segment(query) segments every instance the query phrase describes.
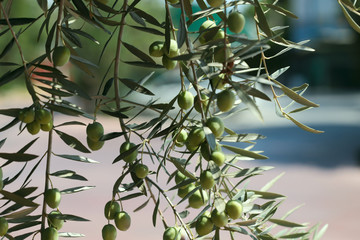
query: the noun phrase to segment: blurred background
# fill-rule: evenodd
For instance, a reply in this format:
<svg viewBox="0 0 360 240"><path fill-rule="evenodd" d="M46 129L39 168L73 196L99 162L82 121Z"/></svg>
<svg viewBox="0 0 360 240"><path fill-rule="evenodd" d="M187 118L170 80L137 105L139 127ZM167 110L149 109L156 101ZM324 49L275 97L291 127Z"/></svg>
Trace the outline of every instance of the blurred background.
<svg viewBox="0 0 360 240"><path fill-rule="evenodd" d="M280 5L292 11L300 19L289 19L273 12L269 18L271 26L280 25L289 27L284 33L284 37L295 42L311 39L307 46L314 48L316 52L290 51L269 62L270 73L282 67L291 66L289 70L281 76L280 81L291 87L307 83L311 85L304 96L316 103L320 104L320 108L313 109L293 115L297 120L316 129L326 131L321 134L312 134L302 130L289 121L276 115L274 103L259 100L258 104L264 116L264 122L260 121L247 110L225 120L230 127L245 133L254 132L268 137L257 142L254 150L262 150L269 160L263 161L246 162L243 166L265 165L276 166L269 173L255 178L248 185L258 187L285 171L286 173L274 186L271 190L289 196L278 214L305 203L302 208L293 214L289 220L303 222L329 224L329 228L323 239L328 240L357 240L358 215L360 211L360 142L356 139L360 138L360 35L349 26L337 2L326 0L307 0L279 1ZM70 168L78 168L85 176L89 176L89 184L98 186L97 188L63 200L63 208L69 211L75 207L76 213L92 220L91 223L73 223L64 226L64 231L81 232L87 235L86 239L100 239L100 230L105 223L102 207L109 199L113 183L121 169L117 169L111 163L118 153L112 150L118 148L119 142L109 141L100 152L95 153L90 157L99 161L101 165L91 166L69 162L55 161L52 167L54 171L63 168L65 163ZM114 48L113 41L108 44L101 59L100 54L110 35L106 34L95 34L99 31L89 25L78 25L97 38L100 46L86 40L82 41L84 48L76 51L94 64L101 62L101 68L92 68L92 77L69 64L62 69L69 74L70 78L88 89L91 95L95 95L102 81L111 77L105 74L112 61ZM161 239L162 231L152 227L151 218L153 206L149 206L144 211L133 213L133 227L127 232L117 234L127 239ZM167 102L180 90L177 71L158 70L146 86L156 93L161 93L161 101ZM20 79L0 87L0 108L23 107L30 105L31 98L25 93L24 82ZM34 24L20 39L27 60L31 60L44 52L45 33L38 35L39 24ZM146 52L150 43L156 40L164 40L154 35L140 34L127 27L124 40ZM42 13L35 1L14 1L10 17L29 16L28 9L32 9L31 17L37 17ZM26 132L17 137L17 128L1 133L1 138L9 138L2 150L7 152L18 151L20 138L24 144L32 139ZM165 17L162 7L163 1L146 1L141 1L139 8L150 11L161 23ZM154 70L140 69L123 64L120 67L122 77L140 79ZM255 38L251 8L241 9L247 18L246 27L242 33L251 38ZM11 53L2 58L3 62L20 61L17 49L13 48ZM101 121L109 127L106 131L117 131L118 122L102 117ZM0 49L4 47L11 38L8 33L0 37ZM93 102L79 102L78 104L90 112L94 110ZM42 186L42 173L41 168L32 183ZM126 203L130 212L142 203L137 201ZM124 48L122 60L130 60L135 58ZM179 9L171 7L173 19L180 19ZM84 129L71 129L73 134L77 133L85 141ZM58 152L70 150L57 139ZM0 127L8 123L10 119L0 116ZM190 26L190 31L196 31L200 25L200 21ZM4 74L10 67L0 65L0 75ZM248 65L258 66L258 59L248 61ZM269 55L280 50L278 46L272 46ZM59 182L60 186L72 185L67 181ZM36 144L40 153L44 142ZM12 175L11 171L18 172L17 168L3 173ZM194 2L193 11L200 10ZM40 43L33 44L38 38Z"/></svg>

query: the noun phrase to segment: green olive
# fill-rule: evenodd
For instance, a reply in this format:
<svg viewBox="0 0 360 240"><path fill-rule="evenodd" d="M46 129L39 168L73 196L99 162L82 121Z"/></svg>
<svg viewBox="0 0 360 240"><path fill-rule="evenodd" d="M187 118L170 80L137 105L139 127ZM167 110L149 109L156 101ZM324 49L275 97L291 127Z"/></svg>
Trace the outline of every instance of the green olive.
<svg viewBox="0 0 360 240"><path fill-rule="evenodd" d="M230 90L228 89L226 90L224 90L217 95L217 105L220 111L225 112L230 111L233 106L235 102L236 98L235 94Z"/></svg>
<svg viewBox="0 0 360 240"><path fill-rule="evenodd" d="M8 224L7 220L3 217L0 217L0 236L4 236L7 233L8 229Z"/></svg>
<svg viewBox="0 0 360 240"><path fill-rule="evenodd" d="M130 227L131 223L131 219L127 212L123 211L121 211L115 214L115 224L118 229L122 231L127 231Z"/></svg>
<svg viewBox="0 0 360 240"><path fill-rule="evenodd" d="M227 21L228 27L230 31L236 33L240 33L243 29L245 25L245 18L241 13L237 12L233 12L229 14Z"/></svg>
<svg viewBox="0 0 360 240"><path fill-rule="evenodd" d="M164 54L163 48L164 44L164 42L160 41L156 41L152 43L149 48L149 52L150 56L157 57L162 57Z"/></svg>
<svg viewBox="0 0 360 240"><path fill-rule="evenodd" d="M209 127L212 132L216 138L221 137L223 135L224 131L225 128L222 120L218 117L210 117L206 122L206 126Z"/></svg>
<svg viewBox="0 0 360 240"><path fill-rule="evenodd" d="M67 47L61 46L60 47L56 47L53 52L52 56L54 65L57 66L62 66L66 64L69 61L70 57L70 51Z"/></svg>
<svg viewBox="0 0 360 240"><path fill-rule="evenodd" d="M215 181L212 174L209 170L205 170L207 171L203 171L200 176L200 183L202 188L205 189L210 189L215 185Z"/></svg>
<svg viewBox="0 0 360 240"><path fill-rule="evenodd" d="M183 91L179 93L177 101L180 108L186 110L192 107L194 102L194 97L192 93L188 91Z"/></svg>
<svg viewBox="0 0 360 240"><path fill-rule="evenodd" d="M99 141L99 140L104 134L104 129L101 123L97 122L93 122L93 123L88 124L86 128L86 133L88 138L95 142Z"/></svg>
<svg viewBox="0 0 360 240"><path fill-rule="evenodd" d="M125 162L130 163L131 163L135 160L136 160L138 154L138 150L136 148L135 150L128 154L123 158ZM135 147L137 145L131 142L124 142L120 147L120 154L121 154Z"/></svg>
<svg viewBox="0 0 360 240"><path fill-rule="evenodd" d="M177 65L177 61L175 60L170 59L168 56L164 55L162 57L162 63L164 67L168 70L170 70L174 69Z"/></svg>
<svg viewBox="0 0 360 240"><path fill-rule="evenodd" d="M105 205L104 209L104 213L105 217L106 218L110 220L114 219L117 212L120 212L120 206L118 202L114 201L108 201Z"/></svg>

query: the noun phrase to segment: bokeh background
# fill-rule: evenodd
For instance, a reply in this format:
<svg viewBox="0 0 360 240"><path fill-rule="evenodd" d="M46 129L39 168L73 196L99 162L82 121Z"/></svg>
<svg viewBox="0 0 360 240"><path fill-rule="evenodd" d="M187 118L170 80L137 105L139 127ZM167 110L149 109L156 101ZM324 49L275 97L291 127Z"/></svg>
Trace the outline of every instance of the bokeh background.
<svg viewBox="0 0 360 240"><path fill-rule="evenodd" d="M259 101L258 104L264 115L264 122L260 121L248 111L242 112L226 120L226 124L244 133L253 132L265 135L267 139L259 140L254 149L261 150L270 158L265 161L245 162L244 166L266 165L276 167L263 176L254 177L248 184L253 187L260 187L283 172L287 173L270 189L288 196L281 208L278 216L295 207L304 204L289 220L323 225L330 224L323 240L357 240L360 209L360 122L360 35L350 28L343 15L337 1L321 0L278 1L297 15L300 19L288 19L276 14L270 15L270 25L286 25L290 27L285 31L285 37L295 42L311 39L307 45L317 50L313 52L291 51L268 63L273 71L281 67L292 66L289 70L281 76L281 81L290 87L308 83L310 87L305 96L316 103L321 104L319 108L296 114L296 119L316 129L326 131L321 134L314 134L303 131L287 120L276 116L274 103ZM53 172L62 169L74 169L89 179L84 185L97 186L94 189L63 197L61 208L63 212L75 214L91 219L90 223L69 222L65 224L63 231L86 233L85 239L101 239L101 228L106 223L103 213L103 207L110 198L113 184L122 170L120 166L110 164L118 154L119 140L108 141L100 152L95 152L88 156L101 163L87 165L55 158L51 167ZM128 232L118 232L118 238L131 239L161 239L162 233L161 221L157 221L158 228L153 228L151 221L153 205L151 204L141 211L134 213L132 211L143 202L146 198L125 202L126 208L131 213L133 224ZM110 77L104 77L107 68L111 63L114 46L110 42L101 60L101 68L93 69L93 76L88 75L69 64L63 68L70 78L88 89L91 95L95 95L102 80ZM166 102L179 91L177 71L158 70L147 84L148 88L161 95L161 101ZM19 79L0 88L0 108L25 107L31 104L30 96L26 94L22 79ZM45 33L41 35L37 44L38 32L30 30L40 26L35 24L20 40L26 57L29 61L44 52ZM101 51L109 36L96 34L97 30L90 26L79 24L97 38L100 46L92 42L83 40L84 48L78 50L80 54L93 63L98 64ZM14 128L0 134L0 139L8 138L1 151L9 152L15 151L34 138L25 132L18 136L18 129ZM41 12L35 1L14 1L10 17L28 17L30 8L32 17L40 16ZM162 38L146 34L139 34L127 27L124 39L146 52L150 43ZM162 9L163 1L144 0L140 4L140 8L149 10L160 21L165 18ZM140 70L124 64L120 67L120 76L139 79L150 73L151 69ZM250 8L241 9L247 17L247 24L243 33L253 39L254 35L251 29L254 24ZM100 115L100 120L106 127L106 132L118 131L118 122ZM54 152L78 154L56 138ZM42 133L41 137L31 150L42 154L46 143L46 135ZM42 166L34 175L32 185L42 186L44 179ZM70 131L85 143L85 128L70 128L63 131ZM81 183L66 180L56 179L55 184L64 189ZM19 61L19 56L15 47L11 53L6 55L3 61ZM19 169L20 165L5 167L4 176L13 176ZM93 111L93 103L84 101L77 103L90 112ZM10 35L3 35L0 39L0 49L10 40ZM122 59L130 60L134 57L123 48ZM0 116L0 126L7 124L10 119L4 116ZM179 18L179 9L171 8L175 20ZM7 67L0 65L0 76L7 71ZM190 31L195 31L201 23L190 26ZM139 94L133 97L139 101L143 100ZM64 118L59 115L56 121L63 122ZM274 52L280 50L274 45ZM194 10L199 9L194 3ZM249 64L256 64L255 60Z"/></svg>

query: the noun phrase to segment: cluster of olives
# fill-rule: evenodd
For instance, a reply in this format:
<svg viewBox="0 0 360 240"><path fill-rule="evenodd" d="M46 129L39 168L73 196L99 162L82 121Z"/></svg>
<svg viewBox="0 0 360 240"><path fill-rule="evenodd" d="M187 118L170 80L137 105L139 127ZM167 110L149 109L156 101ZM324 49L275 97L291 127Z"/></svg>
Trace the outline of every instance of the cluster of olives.
<svg viewBox="0 0 360 240"><path fill-rule="evenodd" d="M209 97L206 95L201 93L200 96L200 101L198 95L194 97L192 93L188 91L181 91L178 95L177 101L178 105L181 109L186 110L194 106L195 110L199 112L201 112L201 107L204 111L207 109L209 102ZM236 99L236 95L235 94L231 89L227 88L228 89L224 89L216 95L216 104L219 110L223 112L227 112L231 110L233 107ZM217 77L212 80L213 84L215 84L217 80L223 84L224 84L223 79L219 78L219 80ZM215 85L219 87L219 84Z"/></svg>
<svg viewBox="0 0 360 240"><path fill-rule="evenodd" d="M120 230L121 231L127 231L129 228L131 224L131 219L128 213L124 211L121 211L119 203L115 201L111 200L112 201L108 201L105 205L104 212L106 219L110 220L114 220L115 224L115 227L113 224L109 223L105 225L102 229L102 236L103 240L115 240L117 235L117 231L116 228Z"/></svg>
<svg viewBox="0 0 360 240"><path fill-rule="evenodd" d="M94 151L98 150L102 148L104 144L104 141L101 140L101 138L104 134L104 129L101 123L97 122L93 122L93 123L88 124L86 129L87 139L87 143L89 148Z"/></svg>
<svg viewBox="0 0 360 240"><path fill-rule="evenodd" d="M161 41L156 41L151 44L149 48L149 52L150 56L157 57L162 57L162 61L163 65L166 69L171 70L175 68L177 64L177 60L172 60L171 58L178 56L180 51L179 50L177 42L175 40L171 39L169 45L170 46L165 46L165 43Z"/></svg>
<svg viewBox="0 0 360 240"><path fill-rule="evenodd" d="M223 211L219 211L218 209L214 208L211 213L207 212L197 219L195 228L197 233L201 236L206 235L213 231L214 227L214 226L219 228L223 227L227 225L229 221L229 217L234 220L240 218L242 214L243 210L242 204L240 201L236 200L231 200L226 203L225 210Z"/></svg>
<svg viewBox="0 0 360 240"><path fill-rule="evenodd" d="M197 189L188 199L189 206L193 208L198 209L205 205L208 200L208 196L207 192L202 189ZM189 193L195 189L196 187L195 183L191 183L186 185L179 188L177 193L179 197L183 198ZM187 178L185 175L178 171L177 172L175 176L175 180L176 184L179 184L186 180Z"/></svg>
<svg viewBox="0 0 360 240"><path fill-rule="evenodd" d="M66 64L69 61L70 57L70 51L67 47L61 46L57 46L59 47L55 47L52 54L52 58L54 66L62 66Z"/></svg>
<svg viewBox="0 0 360 240"><path fill-rule="evenodd" d="M44 229L41 233L41 238L42 240L46 240L50 239L54 240L58 239L58 232L62 227L64 223L64 220L57 217L62 214L57 210L53 210L47 215L48 227ZM53 209L57 209L59 207L61 199L61 195L60 191L56 188L50 188L52 189L47 189L44 194L45 203L51 208Z"/></svg>
<svg viewBox="0 0 360 240"><path fill-rule="evenodd" d="M18 115L18 119L24 123L26 123L26 127L28 132L33 135L34 135L38 134L40 130L47 132L51 130L53 126L53 121L51 112L43 108L36 108L31 107L27 108L21 109Z"/></svg>

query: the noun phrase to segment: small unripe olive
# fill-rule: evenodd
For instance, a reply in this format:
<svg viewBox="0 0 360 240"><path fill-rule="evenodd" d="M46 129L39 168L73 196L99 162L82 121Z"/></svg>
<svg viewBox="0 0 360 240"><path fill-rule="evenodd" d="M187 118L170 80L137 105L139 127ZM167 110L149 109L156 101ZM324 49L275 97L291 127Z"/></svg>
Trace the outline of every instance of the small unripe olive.
<svg viewBox="0 0 360 240"><path fill-rule="evenodd" d="M156 41L152 43L149 48L149 52L150 56L157 57L162 57L164 54L163 48L164 44L164 42L160 41Z"/></svg>
<svg viewBox="0 0 360 240"><path fill-rule="evenodd" d="M186 110L192 107L194 102L194 97L192 93L188 91L183 91L179 93L177 101L180 108Z"/></svg>
<svg viewBox="0 0 360 240"><path fill-rule="evenodd" d="M209 127L212 132L216 138L221 137L223 135L225 127L224 129L224 125L223 122L220 118L216 117L210 117L206 122L206 126Z"/></svg>
<svg viewBox="0 0 360 240"><path fill-rule="evenodd" d="M124 231L128 230L131 224L131 219L127 212L123 211L121 211L115 214L115 224L118 229L122 231Z"/></svg>
<svg viewBox="0 0 360 240"><path fill-rule="evenodd" d="M168 56L164 55L162 57L162 63L164 67L168 70L171 70L175 68L177 64L177 61L175 60L170 59Z"/></svg>
<svg viewBox="0 0 360 240"><path fill-rule="evenodd" d="M69 61L70 57L70 51L67 47L61 46L60 47L56 47L53 52L52 56L54 65L57 66L62 66L66 64Z"/></svg>
<svg viewBox="0 0 360 240"><path fill-rule="evenodd" d="M228 89L226 90L224 90L217 95L217 105L220 111L225 112L229 111L233 106L235 102L236 98L235 94L230 90Z"/></svg>
<svg viewBox="0 0 360 240"><path fill-rule="evenodd" d="M138 154L138 150L136 148L135 150L123 158L125 162L130 163L131 163L135 160L136 160ZM131 149L137 145L131 142L124 142L120 147L120 154L121 154Z"/></svg>
<svg viewBox="0 0 360 240"><path fill-rule="evenodd" d="M207 0L207 1L210 6L215 8L221 6L224 2L224 0Z"/></svg>
<svg viewBox="0 0 360 240"><path fill-rule="evenodd" d="M104 211L105 218L110 219L108 220L114 219L117 212L120 212L120 206L118 202L114 201L109 201L105 204Z"/></svg>
<svg viewBox="0 0 360 240"><path fill-rule="evenodd" d="M241 13L237 12L233 12L229 14L227 21L228 27L230 31L236 33L240 33L243 29L245 25L245 18Z"/></svg>
<svg viewBox="0 0 360 240"><path fill-rule="evenodd" d="M93 123L88 124L86 130L87 137L91 139L93 141L97 142L104 134L104 129L101 123L97 122L93 122Z"/></svg>

